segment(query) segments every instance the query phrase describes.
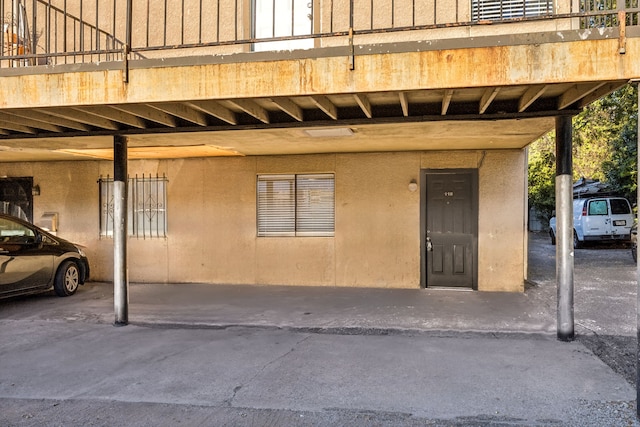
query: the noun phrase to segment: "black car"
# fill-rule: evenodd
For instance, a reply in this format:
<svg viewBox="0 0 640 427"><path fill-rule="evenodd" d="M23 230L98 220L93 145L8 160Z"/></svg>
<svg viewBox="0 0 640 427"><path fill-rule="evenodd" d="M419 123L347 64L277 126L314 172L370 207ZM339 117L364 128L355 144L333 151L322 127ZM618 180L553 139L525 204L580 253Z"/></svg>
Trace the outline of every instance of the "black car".
<svg viewBox="0 0 640 427"><path fill-rule="evenodd" d="M61 297L73 295L80 284L84 284L89 277L90 270L88 260L81 248L65 240L55 236L24 220L5 214L0 214L0 298L18 295L41 292L53 288L56 294Z"/></svg>

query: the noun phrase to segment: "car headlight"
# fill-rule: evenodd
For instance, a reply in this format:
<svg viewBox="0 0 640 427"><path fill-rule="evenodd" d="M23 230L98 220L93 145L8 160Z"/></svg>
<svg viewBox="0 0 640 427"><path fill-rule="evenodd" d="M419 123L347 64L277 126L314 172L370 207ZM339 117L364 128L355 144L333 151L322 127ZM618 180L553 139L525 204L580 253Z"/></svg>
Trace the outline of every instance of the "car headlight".
<svg viewBox="0 0 640 427"><path fill-rule="evenodd" d="M80 256L85 257L86 257L86 255L82 248L76 246L77 249L80 255Z"/></svg>

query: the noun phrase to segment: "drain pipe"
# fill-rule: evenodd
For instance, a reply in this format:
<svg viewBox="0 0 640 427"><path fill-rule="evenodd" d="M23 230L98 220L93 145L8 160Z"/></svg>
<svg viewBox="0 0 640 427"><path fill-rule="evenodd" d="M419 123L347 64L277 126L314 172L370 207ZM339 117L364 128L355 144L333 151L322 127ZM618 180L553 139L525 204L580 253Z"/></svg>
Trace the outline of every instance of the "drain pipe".
<svg viewBox="0 0 640 427"><path fill-rule="evenodd" d="M113 232L114 248L114 298L115 326L124 326L128 324L128 301L127 262L127 180L127 150L128 138L117 134L114 138L114 224Z"/></svg>
<svg viewBox="0 0 640 427"><path fill-rule="evenodd" d="M558 116L556 120L556 179L555 183L557 232L556 259L557 303L557 338L561 341L572 341L574 337L574 263L572 202L573 196L572 167L572 116Z"/></svg>

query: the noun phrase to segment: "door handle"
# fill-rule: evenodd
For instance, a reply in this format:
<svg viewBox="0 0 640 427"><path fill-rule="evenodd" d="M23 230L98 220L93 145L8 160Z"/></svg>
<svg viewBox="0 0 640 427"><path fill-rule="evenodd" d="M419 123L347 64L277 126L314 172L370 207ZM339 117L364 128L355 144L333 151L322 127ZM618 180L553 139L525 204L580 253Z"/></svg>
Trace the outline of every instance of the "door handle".
<svg viewBox="0 0 640 427"><path fill-rule="evenodd" d="M433 249L432 241L431 241L430 237L427 237L426 240L426 247L427 251L432 251Z"/></svg>

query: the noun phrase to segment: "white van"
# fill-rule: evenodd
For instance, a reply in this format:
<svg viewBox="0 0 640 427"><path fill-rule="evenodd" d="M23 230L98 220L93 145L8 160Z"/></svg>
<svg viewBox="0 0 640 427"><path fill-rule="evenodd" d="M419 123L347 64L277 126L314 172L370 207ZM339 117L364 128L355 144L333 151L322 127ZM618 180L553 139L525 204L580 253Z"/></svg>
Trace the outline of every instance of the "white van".
<svg viewBox="0 0 640 427"><path fill-rule="evenodd" d="M618 197L594 197L588 198L573 199L574 248L581 248L586 241L624 241L629 242L631 237L631 231L634 221L632 210L628 200ZM552 244L556 245L556 217L551 217L549 232Z"/></svg>

